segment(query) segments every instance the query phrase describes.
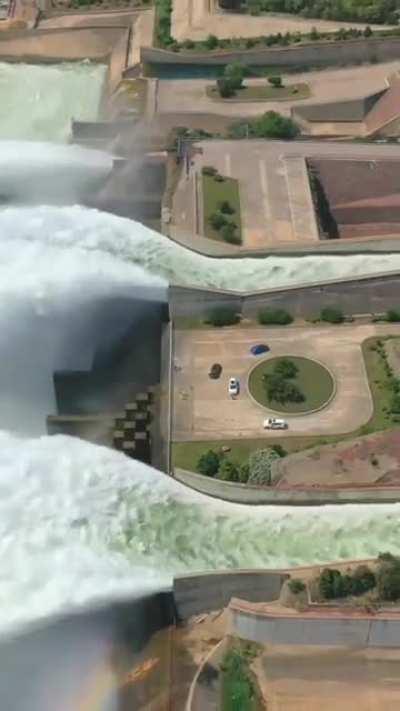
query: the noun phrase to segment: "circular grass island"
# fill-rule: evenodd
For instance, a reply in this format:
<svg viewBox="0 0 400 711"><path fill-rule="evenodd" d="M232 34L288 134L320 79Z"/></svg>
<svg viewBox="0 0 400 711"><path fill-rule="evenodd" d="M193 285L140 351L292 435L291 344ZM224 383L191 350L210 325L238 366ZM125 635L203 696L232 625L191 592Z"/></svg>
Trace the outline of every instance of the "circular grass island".
<svg viewBox="0 0 400 711"><path fill-rule="evenodd" d="M249 391L253 398L261 405L271 410L284 414L301 414L322 409L333 397L335 390L335 382L333 376L327 368L318 362L307 358L299 357L284 356L265 359L253 368L249 375L248 384Z"/></svg>

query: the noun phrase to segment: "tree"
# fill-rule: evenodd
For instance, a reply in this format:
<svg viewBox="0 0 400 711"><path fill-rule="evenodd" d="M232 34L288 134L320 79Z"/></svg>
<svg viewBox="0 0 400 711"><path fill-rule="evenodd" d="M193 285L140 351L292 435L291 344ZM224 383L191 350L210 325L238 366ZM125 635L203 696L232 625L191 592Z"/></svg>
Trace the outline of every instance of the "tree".
<svg viewBox="0 0 400 711"><path fill-rule="evenodd" d="M336 307L326 307L320 310L320 320L327 322L334 324L338 324L344 322L344 315L341 309Z"/></svg>
<svg viewBox="0 0 400 711"><path fill-rule="evenodd" d="M208 451L201 455L198 461L197 466L197 471L201 474L206 476L213 477L217 474L220 464L220 458L216 452L212 450L208 450Z"/></svg>
<svg viewBox="0 0 400 711"><path fill-rule="evenodd" d="M240 465L239 470L239 482L242 483L247 483L248 480L250 475L250 470L249 463L245 462Z"/></svg>
<svg viewBox="0 0 400 711"><path fill-rule="evenodd" d="M321 573L319 577L318 583L320 595L325 599L332 599L337 597L341 597L342 584L341 579L342 577L340 571L335 569L325 568Z"/></svg>
<svg viewBox="0 0 400 711"><path fill-rule="evenodd" d="M270 401L274 401L284 406L287 402L296 403L300 403L305 401L305 397L304 395L297 385L276 373L265 373L263 377L263 382L267 398Z"/></svg>
<svg viewBox="0 0 400 711"><path fill-rule="evenodd" d="M298 135L299 129L292 119L285 117L274 111L269 111L253 121L253 125L254 135L259 138L280 138L293 139Z"/></svg>
<svg viewBox="0 0 400 711"><path fill-rule="evenodd" d="M373 34L373 32L370 26L368 24L365 28L363 33L365 38L368 38L372 36Z"/></svg>
<svg viewBox="0 0 400 711"><path fill-rule="evenodd" d="M268 78L268 83L275 88L282 88L282 77L280 76L271 76L269 77Z"/></svg>
<svg viewBox="0 0 400 711"><path fill-rule="evenodd" d="M288 358L281 358L274 368L274 372L284 378L295 378L298 372L298 367L293 361Z"/></svg>
<svg viewBox="0 0 400 711"><path fill-rule="evenodd" d="M233 208L228 200L224 200L219 203L219 210L224 214L231 215L235 213L235 209Z"/></svg>
<svg viewBox="0 0 400 711"><path fill-rule="evenodd" d="M267 485L271 485L272 481L272 470L273 462L279 459L279 455L271 448L264 448L266 449L255 450L250 454L249 461L249 470L250 472L248 482L250 484Z"/></svg>
<svg viewBox="0 0 400 711"><path fill-rule="evenodd" d="M229 98L235 95L235 90L234 86L229 78L223 77L217 78L217 88L222 99L223 98Z"/></svg>
<svg viewBox="0 0 400 711"><path fill-rule="evenodd" d="M320 35L315 26L314 25L311 29L310 36L310 40L313 41L317 41L320 39Z"/></svg>
<svg viewBox="0 0 400 711"><path fill-rule="evenodd" d="M228 459L223 458L221 464L220 464L217 477L223 481L238 482L239 480L239 471L238 467L235 463Z"/></svg>
<svg viewBox="0 0 400 711"><path fill-rule="evenodd" d="M245 74L245 69L243 65L238 62L227 64L224 70L224 77L230 82L233 89L236 90L240 89L242 87L243 81Z"/></svg>
<svg viewBox="0 0 400 711"><path fill-rule="evenodd" d="M240 318L235 308L227 307L221 307L223 306L214 308L209 314L208 317L208 322L214 326L219 327L237 324Z"/></svg>
<svg viewBox="0 0 400 711"><path fill-rule="evenodd" d="M359 565L354 571L352 575L352 591L351 589L353 595L362 595L368 591L374 588L376 584L376 579L375 575L367 565Z"/></svg>
<svg viewBox="0 0 400 711"><path fill-rule="evenodd" d="M219 212L215 212L217 213L212 213L209 217L209 222L213 229L217 230L218 231L219 230L227 224L227 221L223 214Z"/></svg>
<svg viewBox="0 0 400 711"><path fill-rule="evenodd" d="M241 0L218 0L219 5L221 9L237 11L238 10L240 10L241 2Z"/></svg>
<svg viewBox="0 0 400 711"><path fill-rule="evenodd" d="M211 34L210 34L205 41L205 45L208 49L212 50L217 48L219 43L218 39L215 35Z"/></svg>
<svg viewBox="0 0 400 711"><path fill-rule="evenodd" d="M400 320L400 310L398 309L389 309L386 313L386 320L389 322L399 322Z"/></svg>
<svg viewBox="0 0 400 711"><path fill-rule="evenodd" d="M264 308L258 312L258 320L260 324L265 325L285 325L290 324L293 320L293 318L286 310L278 308L276 309L268 308Z"/></svg>
<svg viewBox="0 0 400 711"><path fill-rule="evenodd" d="M224 240L229 243L234 244L241 244L241 239L239 235L236 231L236 227L235 223L231 222L226 222L226 224L222 227L221 231L221 235Z"/></svg>
<svg viewBox="0 0 400 711"><path fill-rule="evenodd" d="M306 586L304 582L300 579L293 578L289 580L288 585L290 592L291 592L296 595L306 590Z"/></svg>

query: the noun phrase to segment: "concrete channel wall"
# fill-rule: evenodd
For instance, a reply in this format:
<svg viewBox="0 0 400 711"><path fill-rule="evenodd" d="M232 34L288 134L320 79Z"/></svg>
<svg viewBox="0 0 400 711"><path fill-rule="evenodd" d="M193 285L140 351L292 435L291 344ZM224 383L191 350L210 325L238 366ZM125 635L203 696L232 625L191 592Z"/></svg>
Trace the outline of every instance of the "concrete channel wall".
<svg viewBox="0 0 400 711"><path fill-rule="evenodd" d="M370 39L359 39L340 41L308 43L293 47L228 51L188 53L179 53L157 48L141 48L141 61L148 64L171 65L179 66L188 65L223 65L234 62L239 62L251 66L313 67L336 66L369 62L383 62L392 60L400 57L400 38L374 38Z"/></svg>
<svg viewBox="0 0 400 711"><path fill-rule="evenodd" d="M317 506L330 504L369 503L394 503L400 501L400 488L392 486L384 487L379 487L324 489L277 489L239 484L217 480L192 472L175 468L174 477L183 484L197 491L212 497L240 504L266 505Z"/></svg>
<svg viewBox="0 0 400 711"><path fill-rule="evenodd" d="M285 572L271 571L239 570L241 571L222 571L184 576L174 578L173 587L173 592L178 620L184 620L194 615L219 610L228 605L232 597L237 597L245 599L251 602L266 602L278 599L283 582L289 577Z"/></svg>
<svg viewBox="0 0 400 711"><path fill-rule="evenodd" d="M171 318L195 316L201 318L206 316L213 307L227 306L232 307L244 316L254 316L259 309L266 307L285 308L295 317L310 318L318 315L322 307L332 305L342 308L347 315L374 313L381 313L390 308L398 308L400 301L400 272L378 274L373 276L362 276L351 279L337 279L311 284L303 284L260 291L241 293L212 289L205 289L175 286L169 287L169 305Z"/></svg>
<svg viewBox="0 0 400 711"><path fill-rule="evenodd" d="M291 617L277 617L260 614L252 614L230 607L230 631L241 638L263 644L290 645L336 645L352 647L400 647L400 619L375 619L370 617L348 618L335 618L327 616L323 618Z"/></svg>

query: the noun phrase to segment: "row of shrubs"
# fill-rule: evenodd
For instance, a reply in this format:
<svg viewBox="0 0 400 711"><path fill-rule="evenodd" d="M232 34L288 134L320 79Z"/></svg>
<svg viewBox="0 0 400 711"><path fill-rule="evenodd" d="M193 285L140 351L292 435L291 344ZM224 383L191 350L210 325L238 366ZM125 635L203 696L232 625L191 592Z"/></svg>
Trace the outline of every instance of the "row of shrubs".
<svg viewBox="0 0 400 711"><path fill-rule="evenodd" d="M272 482L272 466L274 461L286 455L286 451L280 444L274 444L267 448L255 450L251 453L247 462L239 464L232 460L222 451L209 450L202 454L199 459L196 468L197 472L205 476L216 478L220 480L238 483L269 486Z"/></svg>
<svg viewBox="0 0 400 711"><path fill-rule="evenodd" d="M290 325L293 321L293 317L287 310L280 308L265 308L258 311L257 318L260 325ZM207 323L217 327L228 326L237 324L240 320L240 315L234 307L218 307L209 312L207 319ZM342 310L336 307L324 307L320 312L319 317L310 321L314 323L323 322L334 324L339 324L344 322L346 318ZM391 309L387 311L385 315L373 319L373 321L400 322L400 310Z"/></svg>
<svg viewBox="0 0 400 711"><path fill-rule="evenodd" d="M239 245L242 240L236 223L233 218L236 213L235 209L228 200L222 200L218 205L218 209L209 216L208 220L211 227L220 234L223 240L229 243ZM203 176L205 176L220 183L225 181L225 177L220 174L214 166L203 166L202 171Z"/></svg>
<svg viewBox="0 0 400 711"><path fill-rule="evenodd" d="M367 25L363 30L356 28L341 28L334 33L320 32L314 27L309 33L292 32L270 34L257 37L219 38L211 33L205 40L196 42L190 39L180 42L173 39L171 35L163 35L163 41L160 40L160 44L175 52L196 50L200 52L207 51L238 49L246 49L250 50L256 47L288 46L305 42L316 42L343 41L361 38L382 37L396 37L400 36L400 30L396 29L374 31Z"/></svg>
<svg viewBox="0 0 400 711"><path fill-rule="evenodd" d="M336 569L327 568L323 570L318 580L319 595L326 600L342 598L350 596L359 596L376 589L377 600L388 601L394 601L400 599L400 558L389 553L379 554L377 567L375 573L368 565L359 565L352 573L343 573Z"/></svg>
<svg viewBox="0 0 400 711"><path fill-rule="evenodd" d="M370 347L374 352L375 350L381 359L387 380L387 385L391 393L390 406L390 414L395 416L395 422L400 414L400 378L396 377L388 361L385 345L383 339L377 339L376 343Z"/></svg>

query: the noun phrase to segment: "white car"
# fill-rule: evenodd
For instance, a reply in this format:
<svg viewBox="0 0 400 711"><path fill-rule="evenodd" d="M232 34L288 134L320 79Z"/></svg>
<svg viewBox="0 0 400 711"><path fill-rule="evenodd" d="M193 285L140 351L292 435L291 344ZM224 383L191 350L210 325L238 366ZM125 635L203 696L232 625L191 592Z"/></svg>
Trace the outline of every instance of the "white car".
<svg viewBox="0 0 400 711"><path fill-rule="evenodd" d="M231 397L234 396L238 395L240 390L240 384L238 379L234 377L229 378L228 392Z"/></svg>
<svg viewBox="0 0 400 711"><path fill-rule="evenodd" d="M272 417L274 418L268 418L264 420L263 425L264 429L277 430L283 430L288 428L288 424L285 420L278 418Z"/></svg>

